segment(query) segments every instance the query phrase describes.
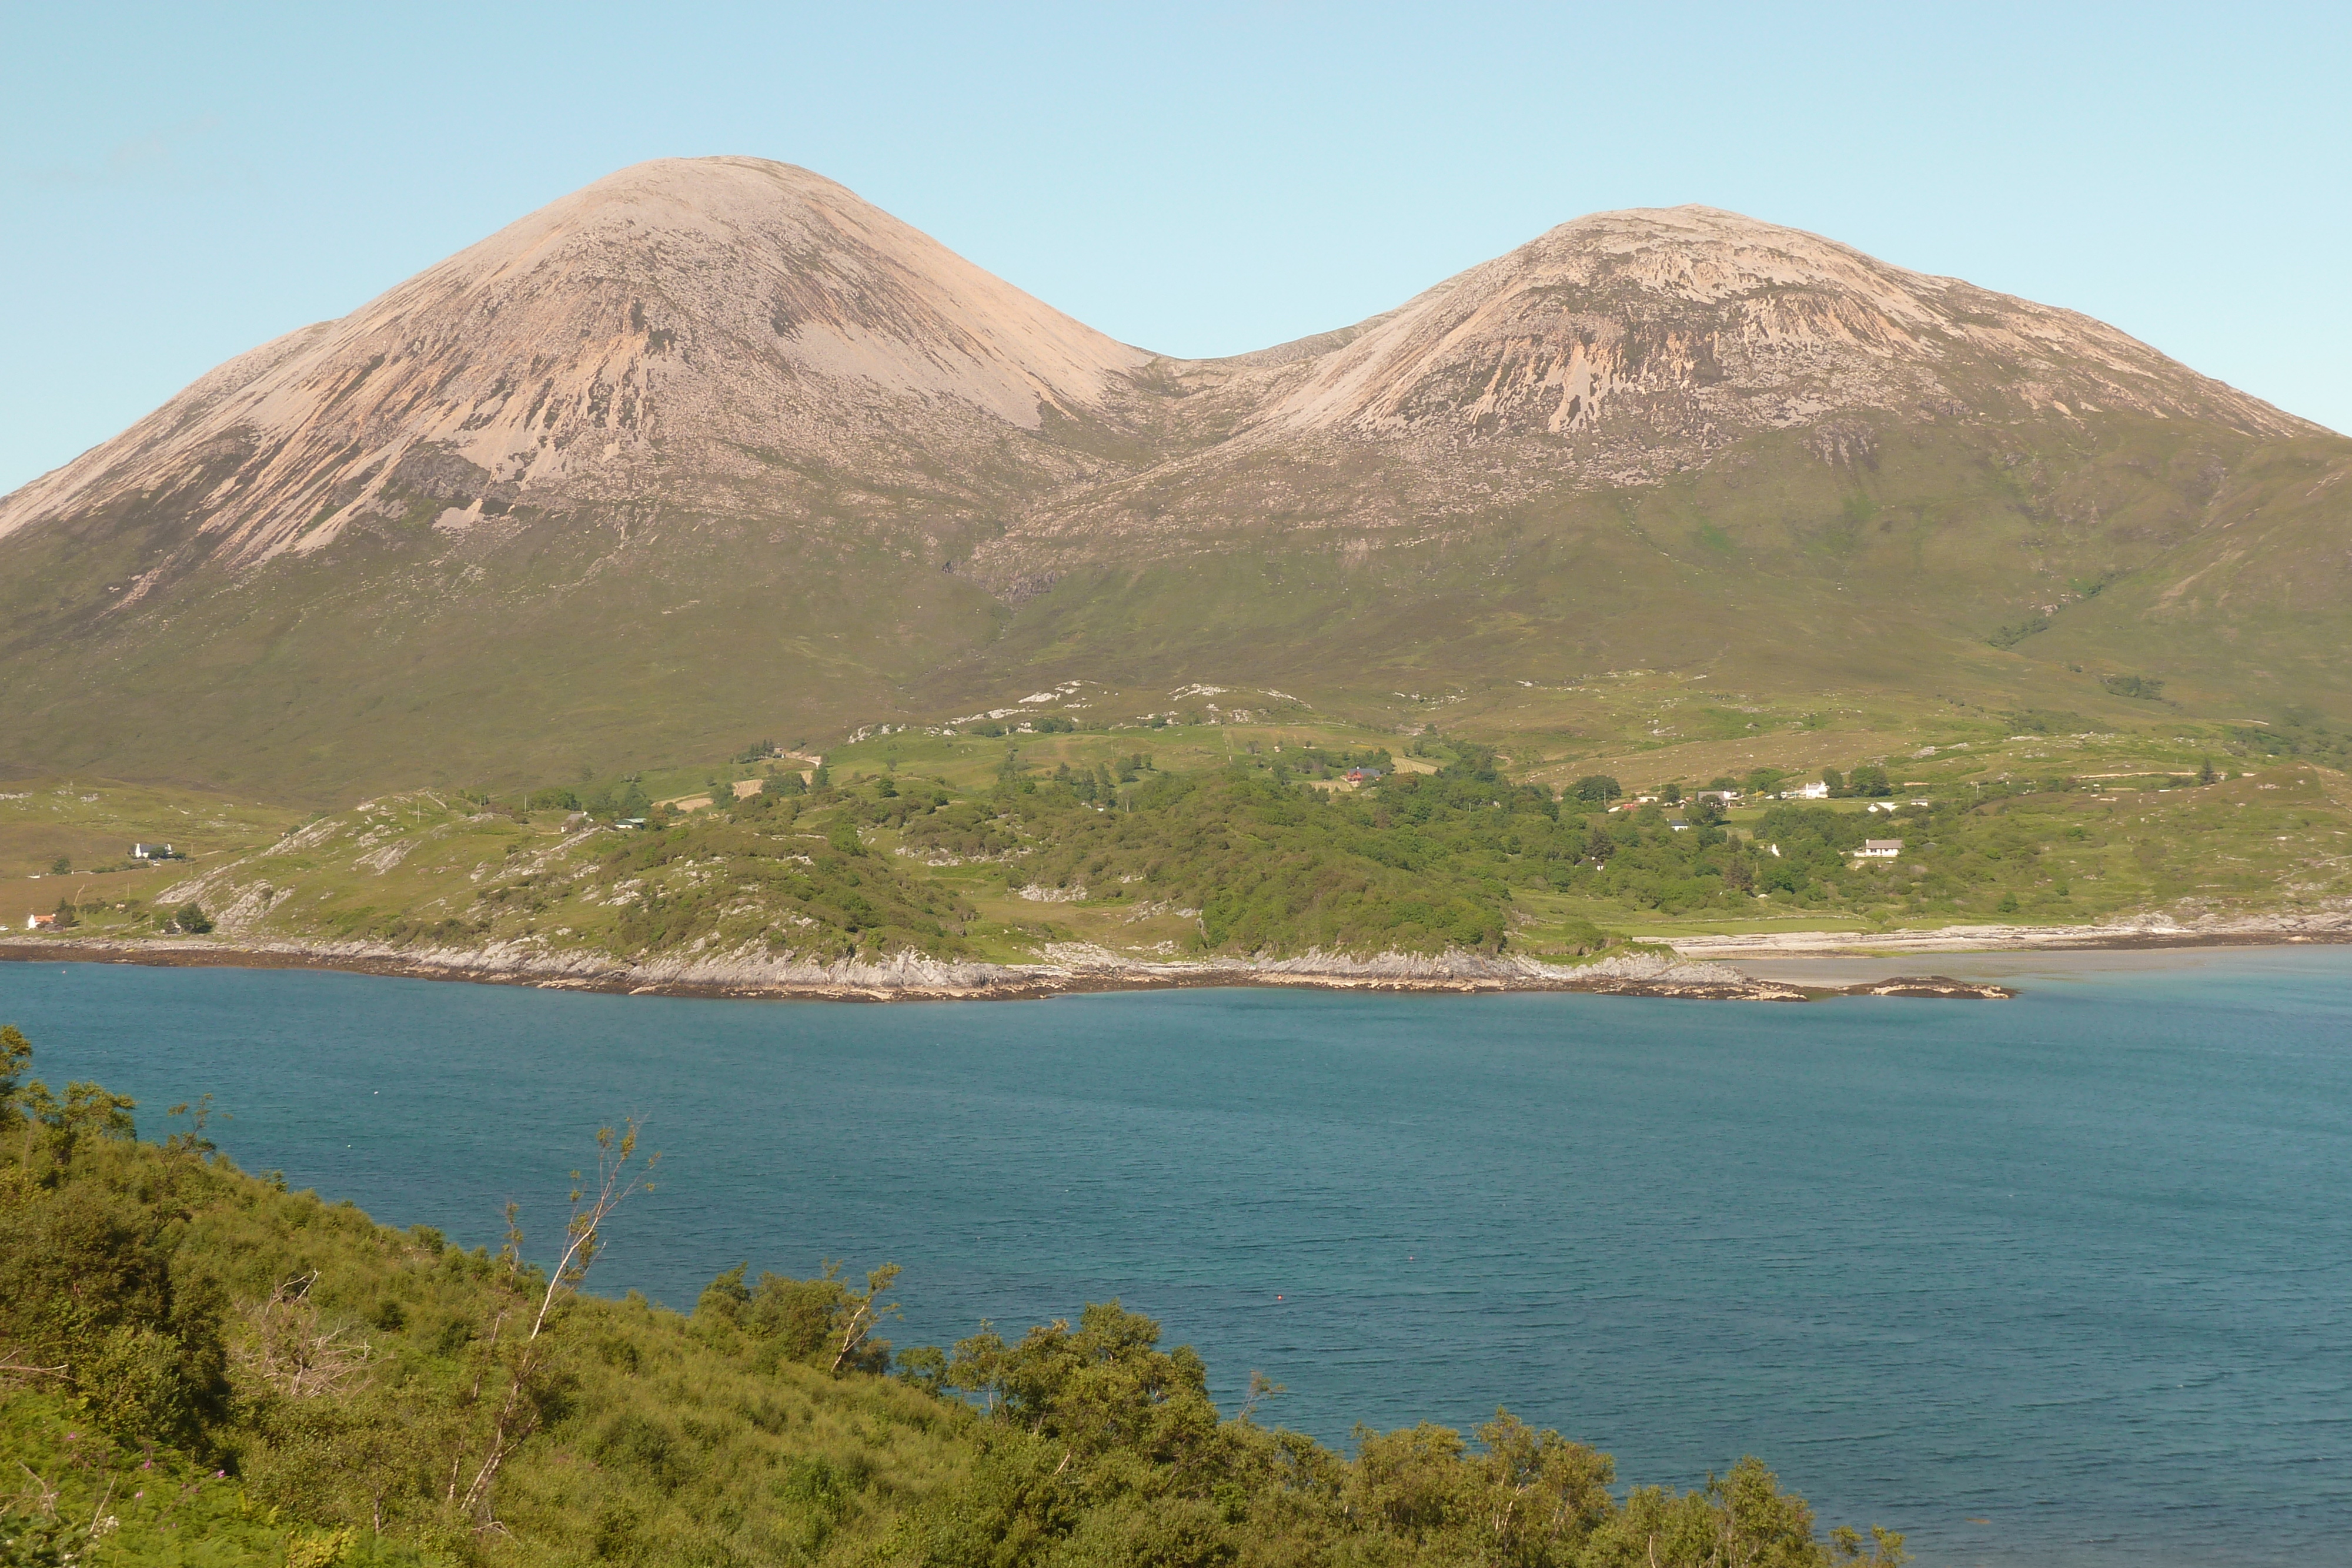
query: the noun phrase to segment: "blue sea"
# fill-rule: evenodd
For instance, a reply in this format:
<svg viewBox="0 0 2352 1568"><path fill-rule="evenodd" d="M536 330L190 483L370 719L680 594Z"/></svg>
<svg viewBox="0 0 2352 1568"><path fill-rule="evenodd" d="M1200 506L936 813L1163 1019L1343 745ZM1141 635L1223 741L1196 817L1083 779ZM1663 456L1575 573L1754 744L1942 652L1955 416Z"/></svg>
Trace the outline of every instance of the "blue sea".
<svg viewBox="0 0 2352 1568"><path fill-rule="evenodd" d="M1255 1369L1285 1387L1259 1416L1344 1445L1356 1425L1477 1424L1501 1406L1613 1452L1622 1480L1689 1485L1753 1452L1833 1522L1889 1524L1930 1564L2293 1564L2344 1559L2352 1508L2352 950L2304 948L2034 968L2014 1002L1867 999L1765 1006L1564 995L1390 997L1247 988L1082 996L1035 1002L875 1005L673 1000L284 971L0 964L0 1017L27 1030L47 1079L90 1078L136 1096L150 1135L164 1105L209 1091L234 1118L214 1133L240 1165L470 1244L495 1244L509 1197L542 1244L561 1232L567 1171L587 1163L596 1124L635 1112L663 1155L656 1187L618 1219L591 1289L637 1290L683 1310L726 1267L810 1273L822 1259L903 1264L898 1343L949 1343L990 1319L1009 1332L1115 1296L1202 1352L1229 1409Z"/></svg>

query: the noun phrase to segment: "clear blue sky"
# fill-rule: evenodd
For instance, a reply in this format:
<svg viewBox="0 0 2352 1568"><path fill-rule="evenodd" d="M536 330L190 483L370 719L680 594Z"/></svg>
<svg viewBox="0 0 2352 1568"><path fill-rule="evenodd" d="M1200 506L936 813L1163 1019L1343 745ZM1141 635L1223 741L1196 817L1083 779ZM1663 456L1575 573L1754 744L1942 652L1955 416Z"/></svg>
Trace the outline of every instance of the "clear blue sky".
<svg viewBox="0 0 2352 1568"><path fill-rule="evenodd" d="M1119 338L1180 356L1236 352L1358 319L1586 211L1700 202L1827 234L1887 259L2101 316L2201 370L2337 429L2352 431L2352 6L1874 5L782 5L44 6L0 3L0 277L8 311L0 392L0 492L106 438L220 360L300 324L334 316L565 191L642 158L730 152L775 157L824 172L1040 298Z"/></svg>

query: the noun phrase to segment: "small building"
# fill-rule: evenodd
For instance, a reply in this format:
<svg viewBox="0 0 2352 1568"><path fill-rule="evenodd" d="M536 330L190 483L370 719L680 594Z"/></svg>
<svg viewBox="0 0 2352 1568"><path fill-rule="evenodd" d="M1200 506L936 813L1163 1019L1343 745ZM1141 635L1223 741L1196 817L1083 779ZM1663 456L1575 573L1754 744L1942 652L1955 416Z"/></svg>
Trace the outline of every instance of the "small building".
<svg viewBox="0 0 2352 1568"><path fill-rule="evenodd" d="M26 930L51 929L56 926L58 917L53 914L28 914L26 923Z"/></svg>
<svg viewBox="0 0 2352 1568"><path fill-rule="evenodd" d="M1349 768L1344 776L1348 783L1356 787L1375 783L1383 776L1381 769L1359 767Z"/></svg>
<svg viewBox="0 0 2352 1568"><path fill-rule="evenodd" d="M1886 840L1866 839L1863 848L1853 852L1856 858L1893 860L1900 855L1905 841L1898 839Z"/></svg>
<svg viewBox="0 0 2352 1568"><path fill-rule="evenodd" d="M162 861L181 858L171 844L133 843L130 858L144 861Z"/></svg>
<svg viewBox="0 0 2352 1568"><path fill-rule="evenodd" d="M1783 792L1783 799L1822 800L1829 797L1829 787L1825 781L1813 781L1794 790Z"/></svg>
<svg viewBox="0 0 2352 1568"><path fill-rule="evenodd" d="M1680 819L1670 819L1668 824L1671 830L1676 831L1687 831L1692 825L1685 820Z"/></svg>

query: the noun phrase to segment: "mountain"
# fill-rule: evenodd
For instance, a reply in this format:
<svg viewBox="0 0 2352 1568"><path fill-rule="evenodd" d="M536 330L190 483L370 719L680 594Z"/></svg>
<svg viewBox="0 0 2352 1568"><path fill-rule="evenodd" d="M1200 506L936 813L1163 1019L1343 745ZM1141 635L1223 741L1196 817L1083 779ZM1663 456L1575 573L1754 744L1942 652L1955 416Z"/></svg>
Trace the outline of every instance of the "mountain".
<svg viewBox="0 0 2352 1568"><path fill-rule="evenodd" d="M796 472L852 470L867 485L906 484L944 467L950 489L981 490L1011 431L1036 433L1046 413L1084 411L1148 358L1053 311L826 180L784 165L735 159L660 161L624 171L530 215L340 319L294 332L215 370L119 437L0 502L0 537L52 518L98 516L130 503L193 525L184 545L122 591L142 598L163 576L218 556L247 567L287 551L313 553L355 529L421 518L457 533L513 511L776 510ZM1027 448L1016 454L1055 478L1070 472Z"/></svg>
<svg viewBox="0 0 2352 1568"><path fill-rule="evenodd" d="M1989 413L1987 377L2013 383L2012 399L2027 410L2117 410L2211 420L2276 436L2307 433L2313 427L2169 361L2145 345L2089 319L1892 267L1825 239L1706 207L1596 214L1564 225L1516 251L1446 281L1311 361L1266 412L1272 425L1437 437L1603 434L1618 400L1635 404L1679 460L1699 457L1750 431L1809 423L1825 412L1865 407L1910 415L1951 414L1956 400ZM1659 476L1622 439L1603 444L1626 453L1620 477Z"/></svg>
<svg viewBox="0 0 2352 1568"><path fill-rule="evenodd" d="M230 361L112 441L0 501L0 712L12 765L200 780L308 799L434 781L533 782L703 752L754 734L816 740L859 722L933 719L1076 681L1139 711L1181 684L1251 685L1381 724L1428 718L1590 734L1590 680L1630 668L1737 676L1768 705L1837 687L1887 701L2112 707L2106 676L2164 678L2186 711L2352 706L2342 675L2352 444L2213 381L2090 319L1889 266L1822 238L1703 207L1582 217L1358 326L1226 361L1176 361L1118 343L1045 307L814 173L730 157L640 164L545 207L354 311Z"/></svg>

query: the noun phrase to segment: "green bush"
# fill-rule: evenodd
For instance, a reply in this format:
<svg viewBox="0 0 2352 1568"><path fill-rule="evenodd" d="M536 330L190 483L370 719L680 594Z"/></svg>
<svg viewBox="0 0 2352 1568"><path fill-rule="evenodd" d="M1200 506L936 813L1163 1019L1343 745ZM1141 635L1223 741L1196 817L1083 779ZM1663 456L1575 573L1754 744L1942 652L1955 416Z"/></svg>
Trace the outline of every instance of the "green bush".
<svg viewBox="0 0 2352 1568"><path fill-rule="evenodd" d="M1436 1426L1359 1435L1352 1456L1215 1408L1199 1356L1160 1345L1159 1324L1113 1301L1008 1340L986 1326L947 1351L920 1346L896 1358L875 1334L896 1270L875 1270L860 1290L830 1265L810 1281L729 1270L685 1317L645 1303L572 1294L514 1256L457 1251L435 1232L382 1228L357 1210L241 1174L193 1131L163 1146L132 1142L129 1102L79 1083L59 1102L26 1077L30 1046L0 1030L0 1339L37 1372L0 1393L0 1444L50 1504L0 1508L0 1562L64 1562L91 1541L89 1520L112 1520L103 1560L228 1564L827 1562L1038 1568L1089 1563L1509 1563L1518 1568L1709 1568L1726 1562L1814 1568L1859 1558L1859 1538L1821 1540L1807 1507L1753 1458L1687 1494L1645 1487L1618 1498L1608 1456L1500 1413L1471 1437ZM1901 1538L1880 1535L1864 1563L1900 1563Z"/></svg>

